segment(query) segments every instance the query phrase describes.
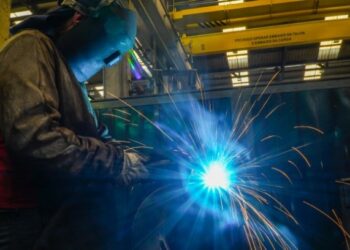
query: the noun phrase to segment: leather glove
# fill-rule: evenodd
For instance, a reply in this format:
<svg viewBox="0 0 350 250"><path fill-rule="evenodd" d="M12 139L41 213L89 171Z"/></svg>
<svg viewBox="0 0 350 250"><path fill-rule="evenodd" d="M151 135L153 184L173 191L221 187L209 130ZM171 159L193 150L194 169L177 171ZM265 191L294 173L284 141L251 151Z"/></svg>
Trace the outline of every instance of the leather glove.
<svg viewBox="0 0 350 250"><path fill-rule="evenodd" d="M119 184L126 185L130 185L136 182L146 179L149 175L148 169L144 166L144 162L147 160L136 152L128 152L124 149L124 159L122 169L119 176L118 175L117 181Z"/></svg>

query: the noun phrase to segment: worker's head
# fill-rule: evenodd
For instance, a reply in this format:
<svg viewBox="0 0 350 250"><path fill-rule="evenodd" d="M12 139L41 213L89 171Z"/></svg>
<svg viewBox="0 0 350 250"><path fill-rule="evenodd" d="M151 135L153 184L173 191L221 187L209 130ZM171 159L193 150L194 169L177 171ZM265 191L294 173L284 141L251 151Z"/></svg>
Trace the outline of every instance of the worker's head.
<svg viewBox="0 0 350 250"><path fill-rule="evenodd" d="M118 62L126 52L130 50L133 46L136 33L136 15L131 11L123 8L112 0L63 0L61 6L70 8L75 10L74 15L66 21L61 34L57 40L57 45L67 60L68 64L78 80L82 82L87 80L103 68L114 64Z"/></svg>
<svg viewBox="0 0 350 250"><path fill-rule="evenodd" d="M79 82L84 82L90 78L106 66L110 66L118 62L126 52L132 49L136 35L136 15L131 11L120 6L113 0L58 0L60 7L41 16L32 17L30 20L12 28L11 32L16 33L24 29L32 28L41 30L49 35L54 36L55 43L65 58L71 70L74 74Z"/></svg>

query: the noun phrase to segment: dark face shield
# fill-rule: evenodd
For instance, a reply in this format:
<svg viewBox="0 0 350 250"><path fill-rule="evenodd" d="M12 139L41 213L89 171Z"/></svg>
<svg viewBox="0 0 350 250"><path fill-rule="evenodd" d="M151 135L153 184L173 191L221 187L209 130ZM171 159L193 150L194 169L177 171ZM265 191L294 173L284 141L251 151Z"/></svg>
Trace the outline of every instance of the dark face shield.
<svg viewBox="0 0 350 250"><path fill-rule="evenodd" d="M88 17L80 22L77 26L62 35L57 41L57 45L67 61L69 66L79 82L84 82L90 78L105 67L114 65L121 59L123 55L133 47L134 41L136 34L136 15L131 11L114 4L101 9L97 17Z"/></svg>

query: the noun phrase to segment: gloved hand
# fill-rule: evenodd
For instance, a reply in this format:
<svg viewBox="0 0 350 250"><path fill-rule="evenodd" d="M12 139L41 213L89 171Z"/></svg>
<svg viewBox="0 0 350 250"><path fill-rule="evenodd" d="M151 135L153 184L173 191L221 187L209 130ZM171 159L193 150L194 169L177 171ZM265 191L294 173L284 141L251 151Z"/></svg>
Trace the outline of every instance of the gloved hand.
<svg viewBox="0 0 350 250"><path fill-rule="evenodd" d="M144 165L144 162L147 160L136 152L129 152L126 150L124 150L124 159L122 169L117 179L118 184L125 185L129 185L139 181L142 180L146 179L148 177L149 173L147 169Z"/></svg>

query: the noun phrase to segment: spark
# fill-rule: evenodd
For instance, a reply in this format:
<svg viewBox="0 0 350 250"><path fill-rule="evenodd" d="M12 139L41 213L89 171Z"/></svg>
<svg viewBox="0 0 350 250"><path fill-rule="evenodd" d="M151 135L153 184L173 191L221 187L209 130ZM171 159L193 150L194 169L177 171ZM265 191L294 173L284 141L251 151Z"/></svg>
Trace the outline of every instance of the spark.
<svg viewBox="0 0 350 250"><path fill-rule="evenodd" d="M140 145L142 146L149 147L151 146L148 146L145 144L136 140L130 139L129 138L130 141Z"/></svg>
<svg viewBox="0 0 350 250"><path fill-rule="evenodd" d="M130 116L132 115L128 112L124 110L120 109L112 109L115 111L119 112L128 116Z"/></svg>
<svg viewBox="0 0 350 250"><path fill-rule="evenodd" d="M345 226L344 228L343 223L340 217L339 217L334 209L332 209L332 212L336 219L336 220L341 227L341 228L345 229ZM346 238L346 232L345 230L341 230L344 238L345 240L346 246L348 250L350 249L349 240L347 236Z"/></svg>
<svg viewBox="0 0 350 250"><path fill-rule="evenodd" d="M153 150L154 148L153 147L145 146L139 146L135 147L132 147L125 149L126 152L131 151L137 152L138 149L146 149Z"/></svg>
<svg viewBox="0 0 350 250"><path fill-rule="evenodd" d="M262 97L273 82L278 75L280 74L281 70L278 70L272 77L268 83L260 94L257 100L259 101Z"/></svg>
<svg viewBox="0 0 350 250"><path fill-rule="evenodd" d="M271 168L276 171L282 175L288 180L290 184L294 184L293 183L291 179L288 175L288 174L283 171L280 169L273 167Z"/></svg>
<svg viewBox="0 0 350 250"><path fill-rule="evenodd" d="M336 183L350 186L350 180L348 179L343 179L341 180L337 180L335 181Z"/></svg>
<svg viewBox="0 0 350 250"><path fill-rule="evenodd" d="M312 126L301 125L293 127L296 129L307 129L312 130L322 135L324 135L324 132L320 129Z"/></svg>
<svg viewBox="0 0 350 250"><path fill-rule="evenodd" d="M290 160L288 160L288 163L294 167L297 171L300 177L302 178L303 176L298 166L297 165L297 164Z"/></svg>
<svg viewBox="0 0 350 250"><path fill-rule="evenodd" d="M312 208L324 216L336 225L342 232L346 240L347 243L350 238L350 234L345 228L343 224L339 218L338 217L334 210L332 210L335 215L335 219L319 208L312 204L306 201L303 201L303 203Z"/></svg>
<svg viewBox="0 0 350 250"><path fill-rule="evenodd" d="M308 166L309 167L311 167L311 163L310 162L303 152L301 152L301 150L295 147L292 147L292 150L298 153L304 160Z"/></svg>
<svg viewBox="0 0 350 250"><path fill-rule="evenodd" d="M260 142L264 142L268 140L276 138L277 139L282 139L282 137L275 135L271 135L269 136L268 136L260 140Z"/></svg>
<svg viewBox="0 0 350 250"><path fill-rule="evenodd" d="M297 224L297 222L288 210L277 199L263 191L261 187L261 182L252 171L256 169L264 169L258 165L254 165L253 161L246 157L245 161L237 165L235 162L246 154L248 150L238 144L238 139L231 132L235 130L216 129L218 121L210 113L204 110L194 103L191 103L192 110L189 123L192 131L190 139L188 132L179 134L174 131L165 129L165 131L173 136L176 147L188 152L192 160L176 158L176 162L182 162L186 168L191 170L191 175L186 175L188 179L185 183L185 187L194 203L207 210L219 215L219 211L225 217L235 217L238 207L241 212L241 217L243 220L247 241L252 249L261 249L268 248L267 244L271 244L272 248L279 246L285 249L297 249L292 242L280 232L276 225L264 214L264 210L256 207L257 203L267 207L274 208L276 212L287 217ZM247 132L256 118L260 115L270 99L270 96L259 109L257 114L245 124L237 137L241 137ZM280 169L279 171L291 182L292 182L288 175ZM186 112L177 107L177 113ZM237 121L235 121L233 126L239 127ZM239 113L243 114L244 107ZM184 122L181 116L179 121ZM248 109L250 113L253 109Z"/></svg>
<svg viewBox="0 0 350 250"><path fill-rule="evenodd" d="M269 101L271 97L271 94L264 103L256 115L254 115L252 119L247 123L242 131L236 139L236 141L237 141L245 134L256 119L261 113L264 109Z"/></svg>
<svg viewBox="0 0 350 250"><path fill-rule="evenodd" d="M280 104L270 111L265 117L265 119L267 119L280 108L286 104L287 103L282 103Z"/></svg>
<svg viewBox="0 0 350 250"><path fill-rule="evenodd" d="M108 113L105 113L101 115L103 115L103 116L115 118L120 119L129 123L131 122L131 121L127 119L117 115Z"/></svg>
<svg viewBox="0 0 350 250"><path fill-rule="evenodd" d="M192 209L198 211L197 215L206 216L210 215L225 226L230 225L240 226L244 231L246 244L252 249L298 249L293 240L288 238L275 222L276 216L281 216L291 223L299 225L298 221L284 203L277 198L276 190L281 191L285 186L269 178L274 171L282 175L292 185L292 179L282 167L287 167L289 171L292 165L302 178L302 173L297 165L291 160L287 160L284 166L278 164L279 168L271 167L269 160L284 156L288 153L294 151L303 158L308 167L312 165L301 149L309 144L292 147L288 146L283 150L270 154L252 156L253 149L247 145L240 145L256 122L258 118L268 118L286 104L282 103L265 113L272 95L268 95L267 99L261 99L280 72L277 72L254 101L241 101L242 95L241 91L234 109L237 114L230 125L225 126L212 111L216 106L209 102L205 108L204 92L201 88L201 103L191 100L190 104L183 105L177 103L166 88L172 107L169 117L180 127L171 128L151 120L142 113L120 98L110 94L144 118L166 137L173 154L168 157L178 165L180 170L164 170L160 173L154 174L153 179L177 181L176 183L163 186L145 198L138 211L145 207L153 211L172 202L171 215L155 226L153 232L164 229L165 223L167 229L174 227L187 212ZM293 127L297 129L308 129L323 134L321 130L311 126L302 125ZM340 218L334 213L335 219L330 216L332 222L344 229ZM264 142L271 139L283 139L276 135L269 135L259 141ZM200 227L202 217L196 217L194 227ZM346 240L350 239L348 233L342 230ZM132 149L147 147L144 143L137 143L141 146ZM338 183L345 182L341 179ZM213 230L218 230L216 226Z"/></svg>
<svg viewBox="0 0 350 250"><path fill-rule="evenodd" d="M147 121L159 131L167 138L171 141L173 141L173 139L162 129L155 123L146 116L141 112L125 101L120 98L109 92L108 91L108 95L109 95L121 102L130 108Z"/></svg>
<svg viewBox="0 0 350 250"><path fill-rule="evenodd" d="M298 225L299 224L295 217L292 214L279 200L270 194L266 192L263 192L266 196L270 198L279 206L278 208L276 207L278 209L288 216L294 223Z"/></svg>

